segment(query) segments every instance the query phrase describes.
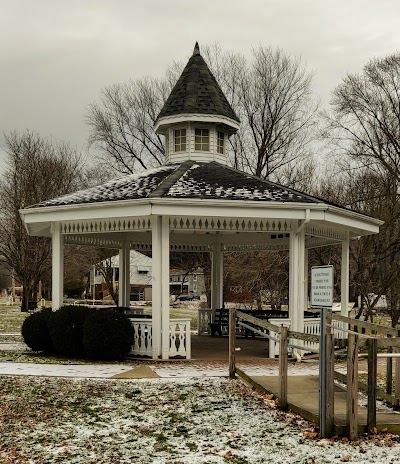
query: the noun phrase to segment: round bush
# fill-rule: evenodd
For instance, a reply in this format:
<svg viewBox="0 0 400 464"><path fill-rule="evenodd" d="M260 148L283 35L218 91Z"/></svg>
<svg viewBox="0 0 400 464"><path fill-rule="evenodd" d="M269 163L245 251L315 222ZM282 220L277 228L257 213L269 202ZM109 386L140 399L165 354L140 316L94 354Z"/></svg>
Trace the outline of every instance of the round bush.
<svg viewBox="0 0 400 464"><path fill-rule="evenodd" d="M94 359L119 359L129 353L133 342L134 336L133 329L129 320L125 315L113 310L99 310L90 315L85 321L83 329L83 343L85 352L88 357Z"/></svg>
<svg viewBox="0 0 400 464"><path fill-rule="evenodd" d="M31 314L25 319L22 325L21 332L23 338L26 344L34 351L44 351L48 352L52 351L53 347L50 335L49 327L48 323L52 313L51 310L44 310Z"/></svg>
<svg viewBox="0 0 400 464"><path fill-rule="evenodd" d="M83 342L82 340L83 326L86 319L97 310L83 306L79 306L67 305L69 306L64 306L52 313L51 317L49 321L50 334L54 349L57 353L64 356L79 357L84 356Z"/></svg>

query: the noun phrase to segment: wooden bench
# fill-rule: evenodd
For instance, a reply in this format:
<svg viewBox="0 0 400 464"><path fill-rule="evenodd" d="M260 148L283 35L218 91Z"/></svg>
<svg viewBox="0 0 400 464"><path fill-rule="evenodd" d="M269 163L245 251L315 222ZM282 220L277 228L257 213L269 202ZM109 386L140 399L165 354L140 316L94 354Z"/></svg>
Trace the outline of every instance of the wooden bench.
<svg viewBox="0 0 400 464"><path fill-rule="evenodd" d="M215 310L215 315L212 323L209 324L210 328L211 336L215 336L217 334L222 337L223 333L223 328L229 329L229 309L222 308ZM284 310L246 310L238 309L243 313L251 315L258 318L262 320L267 320L271 318L288 318L288 311ZM237 323L236 329L237 333L242 334L244 329L244 336L247 338L250 334L253 338L256 334L249 329L241 327ZM248 325L252 325L249 322Z"/></svg>

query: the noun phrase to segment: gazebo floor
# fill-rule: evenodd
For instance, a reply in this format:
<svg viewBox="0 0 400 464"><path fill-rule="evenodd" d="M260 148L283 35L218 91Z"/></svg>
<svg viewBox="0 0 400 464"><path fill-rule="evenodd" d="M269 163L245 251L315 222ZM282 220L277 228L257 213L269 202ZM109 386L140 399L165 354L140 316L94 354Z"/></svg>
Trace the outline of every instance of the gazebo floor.
<svg viewBox="0 0 400 464"><path fill-rule="evenodd" d="M192 349L192 360L220 360L227 361L229 358L229 341L227 336L224 336L192 335L191 339ZM236 351L235 355L238 360L253 360L268 359L268 340L266 339L248 337L250 338L237 338L236 345L240 350Z"/></svg>

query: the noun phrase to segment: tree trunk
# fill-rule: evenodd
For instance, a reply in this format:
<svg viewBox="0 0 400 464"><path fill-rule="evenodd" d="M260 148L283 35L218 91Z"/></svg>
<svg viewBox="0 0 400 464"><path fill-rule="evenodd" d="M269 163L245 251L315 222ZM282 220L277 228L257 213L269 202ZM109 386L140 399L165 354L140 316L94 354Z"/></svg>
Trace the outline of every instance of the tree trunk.
<svg viewBox="0 0 400 464"><path fill-rule="evenodd" d="M25 285L23 284L22 294L21 307L21 312L28 312L29 306L29 301L31 301L32 294L33 290L29 285Z"/></svg>

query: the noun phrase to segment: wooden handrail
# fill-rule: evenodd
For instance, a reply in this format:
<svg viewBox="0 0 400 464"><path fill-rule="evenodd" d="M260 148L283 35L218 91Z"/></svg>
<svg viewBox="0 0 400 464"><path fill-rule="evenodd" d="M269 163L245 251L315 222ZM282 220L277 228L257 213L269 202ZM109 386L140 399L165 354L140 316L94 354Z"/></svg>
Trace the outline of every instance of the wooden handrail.
<svg viewBox="0 0 400 464"><path fill-rule="evenodd" d="M312 334L308 334L300 332L293 331L289 331L288 333L288 337L291 338L302 340L310 342L320 343L320 336L318 335Z"/></svg>
<svg viewBox="0 0 400 464"><path fill-rule="evenodd" d="M238 318L247 321L265 329L280 333L281 331L280 327L270 323L268 321L260 320L260 319L241 312L242 311L237 311L236 314Z"/></svg>
<svg viewBox="0 0 400 464"><path fill-rule="evenodd" d="M350 318L339 314L333 313L332 315L332 319L341 322L349 324L361 328L365 328L370 330L382 335L391 335L397 338L398 334L398 329L390 327L368 322L353 318Z"/></svg>

